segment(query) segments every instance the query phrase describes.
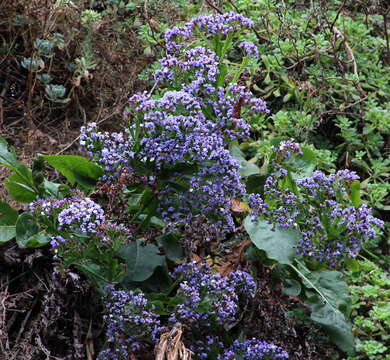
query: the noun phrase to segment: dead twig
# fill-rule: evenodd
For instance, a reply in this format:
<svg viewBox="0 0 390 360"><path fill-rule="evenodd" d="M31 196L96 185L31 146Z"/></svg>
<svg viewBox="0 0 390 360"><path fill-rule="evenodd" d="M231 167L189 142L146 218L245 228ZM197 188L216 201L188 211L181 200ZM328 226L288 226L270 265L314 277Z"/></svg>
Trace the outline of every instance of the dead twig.
<svg viewBox="0 0 390 360"><path fill-rule="evenodd" d="M159 344L155 347L155 360L192 360L192 352L188 349L185 346L181 339L183 334L182 324L175 324L173 328L168 332L166 332L161 335Z"/></svg>

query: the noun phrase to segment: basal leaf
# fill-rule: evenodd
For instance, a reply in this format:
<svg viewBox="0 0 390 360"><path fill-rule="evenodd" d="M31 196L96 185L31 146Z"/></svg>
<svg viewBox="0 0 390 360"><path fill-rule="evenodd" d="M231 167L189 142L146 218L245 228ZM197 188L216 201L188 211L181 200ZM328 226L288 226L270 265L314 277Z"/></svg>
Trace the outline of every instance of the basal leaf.
<svg viewBox="0 0 390 360"><path fill-rule="evenodd" d="M30 236L25 242L25 246L32 248L36 248L44 246L50 243L51 236L48 235L43 232L38 233L38 234Z"/></svg>
<svg viewBox="0 0 390 360"><path fill-rule="evenodd" d="M16 241L19 246L28 246L26 245L30 237L39 233L39 228L35 221L34 217L31 215L26 213L22 213L24 214L19 215L18 219L16 223Z"/></svg>
<svg viewBox="0 0 390 360"><path fill-rule="evenodd" d="M351 299L348 293L348 286L343 280L343 274L339 272L326 270L318 271L311 271L304 265L298 262L298 269L293 265L291 265L302 279L306 288L316 290L313 292L308 290L306 303L311 307L311 319L322 326L324 330L330 337L333 342L343 351L351 355L354 353L354 339L351 326L349 319L351 308Z"/></svg>
<svg viewBox="0 0 390 360"><path fill-rule="evenodd" d="M172 261L178 261L182 260L183 256L183 249L180 240L180 234L176 233L169 232L169 233L164 234L156 238L156 240L158 243L163 249L165 253L167 258Z"/></svg>
<svg viewBox="0 0 390 360"><path fill-rule="evenodd" d="M231 154L235 159L239 161L240 167L239 172L241 177L247 177L251 175L258 174L260 173L260 168L256 165L247 161L245 158L244 154L236 144L232 143L229 148L229 150Z"/></svg>
<svg viewBox="0 0 390 360"><path fill-rule="evenodd" d="M334 343L343 351L349 355L353 355L355 352L355 346L351 323L349 322L341 312L335 312L330 305L324 302L319 302L319 303L311 305L311 319L322 326L324 330L329 336L333 343Z"/></svg>
<svg viewBox="0 0 390 360"><path fill-rule="evenodd" d="M123 280L124 284L131 282L141 282L151 277L156 268L164 264L164 256L159 255L159 250L154 244L146 244L140 240L136 240L122 247L119 253L122 258L127 262L127 271Z"/></svg>
<svg viewBox="0 0 390 360"><path fill-rule="evenodd" d="M16 230L15 225L0 225L0 243L3 243L8 241L12 239L16 236Z"/></svg>
<svg viewBox="0 0 390 360"><path fill-rule="evenodd" d="M5 182L5 185L7 188L11 197L15 200L19 202L25 203L29 203L35 200L37 195L34 190L28 185L26 185L25 180L22 176L15 172L8 177Z"/></svg>
<svg viewBox="0 0 390 360"><path fill-rule="evenodd" d="M5 139L1 137L0 138L0 164L12 169L15 170L20 164L17 160L15 152L11 151L8 150L8 145Z"/></svg>
<svg viewBox="0 0 390 360"><path fill-rule="evenodd" d="M19 214L17 210L12 207L8 204L0 200L0 243L5 242L10 240L16 236L16 232L15 225Z"/></svg>
<svg viewBox="0 0 390 360"><path fill-rule="evenodd" d="M255 246L260 249L265 251L268 257L277 261L282 264L291 264L296 254L295 249L300 238L300 234L296 231L276 227L273 231L273 225L268 223L264 220L260 220L257 222L253 222L250 215L245 218L244 225L246 230Z"/></svg>
<svg viewBox="0 0 390 360"><path fill-rule="evenodd" d="M50 165L63 174L72 185L77 182L84 187L89 188L94 185L99 178L103 175L103 171L101 167L89 161L87 158L79 156L71 155L45 155L47 156L42 156Z"/></svg>
<svg viewBox="0 0 390 360"><path fill-rule="evenodd" d="M0 225L15 225L16 222L18 217L18 211L11 206L7 203L2 201L0 201Z"/></svg>

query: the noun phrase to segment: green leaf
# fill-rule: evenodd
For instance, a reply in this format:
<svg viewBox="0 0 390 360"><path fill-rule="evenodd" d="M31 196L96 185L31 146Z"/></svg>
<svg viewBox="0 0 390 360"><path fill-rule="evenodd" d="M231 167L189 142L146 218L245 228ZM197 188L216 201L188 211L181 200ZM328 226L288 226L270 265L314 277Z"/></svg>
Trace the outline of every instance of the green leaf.
<svg viewBox="0 0 390 360"><path fill-rule="evenodd" d="M183 256L183 249L180 240L180 234L176 233L169 232L169 233L164 234L156 238L157 243L162 247L165 253L167 258L172 261L178 262L178 261L182 260Z"/></svg>
<svg viewBox="0 0 390 360"><path fill-rule="evenodd" d="M154 244L145 244L145 241L137 240L125 245L120 249L119 254L127 263L127 271L124 277L123 281L125 284L131 282L140 282L145 280L152 276L156 268L164 264L164 256L159 255L159 250Z"/></svg>
<svg viewBox="0 0 390 360"><path fill-rule="evenodd" d="M7 203L2 201L0 201L0 225L15 225L16 222L18 217L18 211L11 206Z"/></svg>
<svg viewBox="0 0 390 360"><path fill-rule="evenodd" d="M353 272L357 272L361 270L360 264L356 259L350 258L345 258L344 261L349 271Z"/></svg>
<svg viewBox="0 0 390 360"><path fill-rule="evenodd" d="M15 237L16 235L15 225L19 214L17 210L12 207L8 204L0 200L0 243L8 241Z"/></svg>
<svg viewBox="0 0 390 360"><path fill-rule="evenodd" d="M25 243L25 246L32 248L36 248L44 246L50 243L51 236L47 235L43 232L43 231L35 235L30 236Z"/></svg>
<svg viewBox="0 0 390 360"><path fill-rule="evenodd" d="M314 289L318 296L311 296L306 302L311 308L311 319L319 324L323 326L324 330L330 337L333 342L343 351L349 354L354 354L354 339L352 331L352 326L348 320L351 309L351 298L348 294L348 286L343 280L343 274L339 272L326 270L318 271L310 271L307 267L298 262L298 267L291 265L302 279L305 286L310 289Z"/></svg>
<svg viewBox="0 0 390 360"><path fill-rule="evenodd" d="M294 170L292 175L293 179L299 179L305 177L310 177L317 164L315 153L309 148L304 146L300 146L303 154L292 158L288 163Z"/></svg>
<svg viewBox="0 0 390 360"><path fill-rule="evenodd" d="M311 319L322 326L324 330L329 336L333 343L334 343L343 351L349 355L354 355L355 351L355 347L354 338L352 331L352 327L350 323L345 318L341 312L335 312L329 304L323 302L314 304L311 307Z"/></svg>
<svg viewBox="0 0 390 360"><path fill-rule="evenodd" d="M297 280L293 279L286 278L283 280L284 286L282 292L287 295L290 296L297 296L301 293L301 289L302 289L301 285Z"/></svg>
<svg viewBox="0 0 390 360"><path fill-rule="evenodd" d="M24 202L28 202L32 201L31 196L29 201L18 200L19 194L21 192L21 188L25 187L29 191L34 193L33 185L32 174L31 170L26 166L17 161L16 155L14 151L8 151L8 145L4 138L0 137L0 164L1 164L13 170L15 173L8 177L5 183L7 187L11 192L11 196L15 195L14 199L18 201ZM8 185L6 184L10 182L14 182L15 184ZM23 200L26 197L22 196ZM35 200L35 194L34 197Z"/></svg>
<svg viewBox="0 0 390 360"><path fill-rule="evenodd" d="M32 215L25 213L24 213L20 215L19 216L16 223L16 241L19 246L28 246L26 245L30 237L31 237L39 233L39 228L35 221L34 217Z"/></svg>
<svg viewBox="0 0 390 360"><path fill-rule="evenodd" d="M76 182L88 189L94 186L97 180L103 175L103 171L101 167L89 161L87 158L79 156L71 155L45 155L47 156L42 156L50 165L63 174L72 185L76 183Z"/></svg>
<svg viewBox="0 0 390 360"><path fill-rule="evenodd" d="M12 151L12 152L8 150L8 145L5 139L1 137L0 138L0 164L1 164L10 168L14 170L14 169L18 168L20 164L17 160L15 152Z"/></svg>
<svg viewBox="0 0 390 360"><path fill-rule="evenodd" d="M260 173L260 168L256 165L247 161L245 158L244 154L236 144L232 143L231 143L229 147L229 150L231 154L235 159L239 161L240 167L239 172L241 177L247 177L251 175L258 174Z"/></svg>
<svg viewBox="0 0 390 360"><path fill-rule="evenodd" d="M300 234L296 231L276 227L273 232L273 225L268 223L264 220L260 220L257 222L253 222L249 214L245 219L244 226L252 241L256 247L266 252L268 258L273 259L282 264L291 264L296 254L295 249L300 238Z"/></svg>
<svg viewBox="0 0 390 360"><path fill-rule="evenodd" d="M29 203L35 200L37 195L33 188L25 184L25 179L17 173L13 173L6 179L5 184L9 192L11 197L15 200L19 202L25 203Z"/></svg>
<svg viewBox="0 0 390 360"><path fill-rule="evenodd" d="M0 243L3 243L8 241L12 239L16 236L16 230L15 225L0 225Z"/></svg>
<svg viewBox="0 0 390 360"><path fill-rule="evenodd" d="M356 180L352 182L352 183L350 186L350 192L349 197L353 205L357 208L361 205L360 190L360 181Z"/></svg>

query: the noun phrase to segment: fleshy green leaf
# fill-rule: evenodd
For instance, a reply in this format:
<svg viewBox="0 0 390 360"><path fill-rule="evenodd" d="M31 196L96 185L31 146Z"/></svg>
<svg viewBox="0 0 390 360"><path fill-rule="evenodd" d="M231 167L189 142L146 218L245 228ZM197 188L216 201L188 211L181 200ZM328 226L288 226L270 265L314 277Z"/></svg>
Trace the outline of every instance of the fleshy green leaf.
<svg viewBox="0 0 390 360"><path fill-rule="evenodd" d="M156 240L161 247L163 248L166 255L169 260L174 261L178 261L182 260L183 256L183 249L181 245L180 239L180 235L179 234L170 232L162 235L156 238Z"/></svg>
<svg viewBox="0 0 390 360"><path fill-rule="evenodd" d="M8 145L5 139L1 137L0 138L0 163L5 166L9 168L13 169L17 168L20 164L17 160L15 152L11 151L8 150Z"/></svg>
<svg viewBox="0 0 390 360"><path fill-rule="evenodd" d="M24 213L20 215L16 223L16 241L19 246L27 246L26 244L31 237L38 234L39 230L39 228L35 221L34 217L32 215L25 213Z"/></svg>
<svg viewBox="0 0 390 360"><path fill-rule="evenodd" d="M314 153L310 148L304 146L300 146L303 154L295 157L288 163L296 170L292 174L293 179L299 179L305 177L310 177L317 164L316 157Z"/></svg>
<svg viewBox="0 0 390 360"><path fill-rule="evenodd" d="M127 271L123 280L124 283L144 281L153 275L153 273L158 266L162 266L164 263L164 257L160 255L157 247L152 244L147 244L140 240L136 240L122 247L119 253L122 258L127 262Z"/></svg>
<svg viewBox="0 0 390 360"><path fill-rule="evenodd" d="M18 211L5 202L0 201L0 243L8 241L15 237L16 235L15 225L18 217Z"/></svg>
<svg viewBox="0 0 390 360"><path fill-rule="evenodd" d="M268 223L264 220L260 220L257 222L253 222L250 215L245 218L244 225L246 230L255 246L260 249L265 251L268 257L277 261L282 264L291 264L296 254L295 249L300 238L300 234L296 231L276 227L273 231L273 225Z"/></svg>
<svg viewBox="0 0 390 360"><path fill-rule="evenodd" d="M8 241L12 239L16 236L16 230L15 225L0 225L0 243L3 243Z"/></svg>
<svg viewBox="0 0 390 360"><path fill-rule="evenodd" d="M79 156L71 155L45 155L47 156L42 156L49 164L63 174L72 185L76 183L76 182L86 188L90 188L94 186L97 180L103 175L103 171L101 167L89 161L87 158Z"/></svg>
<svg viewBox="0 0 390 360"><path fill-rule="evenodd" d="M324 330L329 336L333 343L335 343L341 350L350 355L353 355L355 352L355 348L354 337L352 331L352 327L349 321L347 321L341 312L335 312L329 304L322 302L311 305L311 319L322 326Z"/></svg>
<svg viewBox="0 0 390 360"><path fill-rule="evenodd" d="M51 236L47 235L43 232L38 233L38 234L30 236L25 243L25 246L32 248L36 248L44 246L50 243Z"/></svg>
<svg viewBox="0 0 390 360"><path fill-rule="evenodd" d="M240 167L239 172L241 177L247 177L251 175L258 174L260 173L260 168L256 165L247 161L245 158L244 154L236 144L232 143L229 148L229 150L231 154L235 159L239 161Z"/></svg>
<svg viewBox="0 0 390 360"><path fill-rule="evenodd" d="M354 339L352 331L352 327L348 319L351 311L351 299L348 293L348 286L343 280L343 274L339 272L326 270L318 271L311 271L307 268L303 264L299 263L298 268L292 265L302 279L305 287L316 291L315 295L311 295L306 302L311 308L311 319L321 325L326 333L330 336L331 340L343 351L351 355L354 353Z"/></svg>
<svg viewBox="0 0 390 360"><path fill-rule="evenodd" d="M19 202L25 203L29 203L35 200L37 195L34 190L30 186L25 183L25 179L17 173L13 173L6 179L5 184L8 190L11 197L15 200Z"/></svg>

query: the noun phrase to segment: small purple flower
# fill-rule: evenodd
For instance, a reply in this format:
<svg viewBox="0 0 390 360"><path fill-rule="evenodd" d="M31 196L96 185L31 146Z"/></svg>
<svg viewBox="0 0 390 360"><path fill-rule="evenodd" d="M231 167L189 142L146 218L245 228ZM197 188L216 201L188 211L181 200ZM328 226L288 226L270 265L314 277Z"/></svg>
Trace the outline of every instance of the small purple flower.
<svg viewBox="0 0 390 360"><path fill-rule="evenodd" d="M223 360L231 360L235 359L239 356L242 360L265 360L288 359L288 353L281 348L273 344L255 339L253 339L240 342L241 341L235 341L230 348L225 351L223 355Z"/></svg>
<svg viewBox="0 0 390 360"><path fill-rule="evenodd" d="M69 205L58 214L58 218L59 230L68 230L79 231L85 234L91 234L96 233L99 227L105 220L104 211L100 206L88 198L73 198Z"/></svg>
<svg viewBox="0 0 390 360"><path fill-rule="evenodd" d="M152 336L154 333L154 342L157 343L158 339L158 333L161 329L158 315L152 312L145 297L142 293L138 294L132 291L127 291L121 290L117 291L108 289L109 293L105 300L105 306L106 312L103 318L106 323L106 334L108 346L98 354L97 360L125 360L129 358L131 354L139 352L142 344L144 344L149 340L153 340Z"/></svg>
<svg viewBox="0 0 390 360"><path fill-rule="evenodd" d="M244 41L239 44L239 48L244 52L245 56L248 56L253 58L256 59L259 57L259 53L257 48L256 45L249 41Z"/></svg>

